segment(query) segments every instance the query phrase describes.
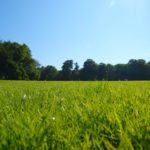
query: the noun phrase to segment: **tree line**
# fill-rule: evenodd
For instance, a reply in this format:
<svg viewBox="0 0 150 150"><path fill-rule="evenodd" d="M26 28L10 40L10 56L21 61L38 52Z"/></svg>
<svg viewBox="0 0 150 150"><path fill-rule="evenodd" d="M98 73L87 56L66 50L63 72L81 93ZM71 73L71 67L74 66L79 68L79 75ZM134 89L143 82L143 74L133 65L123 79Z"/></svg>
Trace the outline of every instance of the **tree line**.
<svg viewBox="0 0 150 150"><path fill-rule="evenodd" d="M62 65L62 66L61 70L57 70L55 66L49 65L45 66L41 66L38 62L38 61L33 58L32 59L31 51L27 45L25 44L20 44L16 42L4 41L0 41L0 79L11 80L49 80L47 81L60 80L66 81L73 80L82 80L86 81L91 80L150 80L150 62L147 62L143 59L137 59L139 60L133 59L129 60L128 63L124 64L116 64L116 65L101 63L97 64L94 60L90 59L87 59L84 63L82 68L79 67L78 63L73 61L74 60L66 60Z"/></svg>

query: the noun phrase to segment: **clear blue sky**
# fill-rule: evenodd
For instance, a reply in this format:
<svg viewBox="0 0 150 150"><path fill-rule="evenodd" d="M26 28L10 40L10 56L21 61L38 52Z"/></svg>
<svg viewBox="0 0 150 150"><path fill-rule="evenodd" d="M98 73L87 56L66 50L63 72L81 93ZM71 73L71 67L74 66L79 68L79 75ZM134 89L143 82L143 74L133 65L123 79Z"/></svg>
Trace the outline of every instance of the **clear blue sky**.
<svg viewBox="0 0 150 150"><path fill-rule="evenodd" d="M43 65L53 65L59 68L61 67L63 62L68 59L72 59L82 67L83 62L87 59L90 58L94 60L98 63L102 62L115 64L118 63L127 63L130 58L136 58L134 59L142 58L148 61L150 60L150 0L0 0L0 39L14 41L21 43L26 43L31 49L33 57L39 61Z"/></svg>

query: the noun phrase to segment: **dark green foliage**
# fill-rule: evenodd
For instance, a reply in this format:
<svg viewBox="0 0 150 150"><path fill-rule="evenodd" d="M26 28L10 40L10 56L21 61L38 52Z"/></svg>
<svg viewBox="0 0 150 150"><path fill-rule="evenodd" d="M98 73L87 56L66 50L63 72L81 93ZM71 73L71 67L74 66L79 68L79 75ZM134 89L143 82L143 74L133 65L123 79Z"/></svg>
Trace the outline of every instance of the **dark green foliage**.
<svg viewBox="0 0 150 150"><path fill-rule="evenodd" d="M31 55L31 52L27 45L24 44L22 45L15 42L14 43L10 42L0 42L0 77L1 79L16 80L29 80L29 79L33 80L38 79L39 75L39 73L37 69L38 65L37 61L34 60Z"/></svg>
<svg viewBox="0 0 150 150"><path fill-rule="evenodd" d="M150 80L150 62L146 62L145 60L141 59L135 60L137 59L132 59L126 64L119 64L115 65L102 63L98 64L93 60L92 59L88 59L84 62L83 67L84 68L79 69L79 66L77 62L75 63L71 60L67 60L63 63L62 68L61 70L57 70L54 66L48 65L45 67L40 67L39 63L34 59L32 57L31 52L28 46L24 44L19 44L15 42L1 42L0 40L0 79L13 80L63 80L67 81L72 80L82 80L86 81L91 80Z"/></svg>
<svg viewBox="0 0 150 150"><path fill-rule="evenodd" d="M115 69L113 65L109 64L107 64L107 72L106 79L109 80L114 80L115 76Z"/></svg>
<svg viewBox="0 0 150 150"><path fill-rule="evenodd" d="M97 80L97 76L98 66L95 62L95 61L91 59L87 59L84 63L84 66L82 70L81 71L81 79L84 80Z"/></svg>
<svg viewBox="0 0 150 150"><path fill-rule="evenodd" d="M115 79L122 80L126 80L127 78L127 65L125 64L119 64L115 65Z"/></svg>
<svg viewBox="0 0 150 150"><path fill-rule="evenodd" d="M61 74L61 80L71 80L72 78L72 74L73 64L73 60L66 60L63 64Z"/></svg>
<svg viewBox="0 0 150 150"><path fill-rule="evenodd" d="M41 70L41 74L40 79L43 80L56 80L58 73L57 69L53 66L49 66L45 67L42 67Z"/></svg>
<svg viewBox="0 0 150 150"><path fill-rule="evenodd" d="M72 72L72 80L80 80L80 72L78 63L76 62L74 65L74 70Z"/></svg>
<svg viewBox="0 0 150 150"><path fill-rule="evenodd" d="M98 80L105 80L107 76L107 68L106 64L102 63L100 63L98 67Z"/></svg>
<svg viewBox="0 0 150 150"><path fill-rule="evenodd" d="M129 59L127 71L128 73L128 78L131 80L142 80L146 79L146 64L145 60L141 59L138 60L132 59L130 61Z"/></svg>

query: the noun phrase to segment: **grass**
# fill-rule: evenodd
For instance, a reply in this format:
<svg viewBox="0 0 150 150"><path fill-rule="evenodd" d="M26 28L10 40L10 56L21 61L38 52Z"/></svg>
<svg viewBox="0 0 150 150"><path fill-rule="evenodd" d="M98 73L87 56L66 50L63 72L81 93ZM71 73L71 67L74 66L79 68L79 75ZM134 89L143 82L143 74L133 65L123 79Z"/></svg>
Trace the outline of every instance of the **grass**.
<svg viewBox="0 0 150 150"><path fill-rule="evenodd" d="M150 149L150 82L119 82L121 81L115 82L37 82L15 81L0 81L0 149L6 149L37 150L57 149L72 150L80 150L103 149L101 150L110 149L127 149Z"/></svg>

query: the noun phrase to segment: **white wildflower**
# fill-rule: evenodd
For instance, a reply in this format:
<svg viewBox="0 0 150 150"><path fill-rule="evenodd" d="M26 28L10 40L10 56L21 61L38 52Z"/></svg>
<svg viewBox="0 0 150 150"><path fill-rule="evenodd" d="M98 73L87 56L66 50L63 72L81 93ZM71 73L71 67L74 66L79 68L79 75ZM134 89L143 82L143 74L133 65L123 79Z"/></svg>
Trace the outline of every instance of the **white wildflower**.
<svg viewBox="0 0 150 150"><path fill-rule="evenodd" d="M52 120L55 120L57 118L53 117L52 116Z"/></svg>
<svg viewBox="0 0 150 150"><path fill-rule="evenodd" d="M27 99L25 98L27 97L25 93L23 96L23 99Z"/></svg>

